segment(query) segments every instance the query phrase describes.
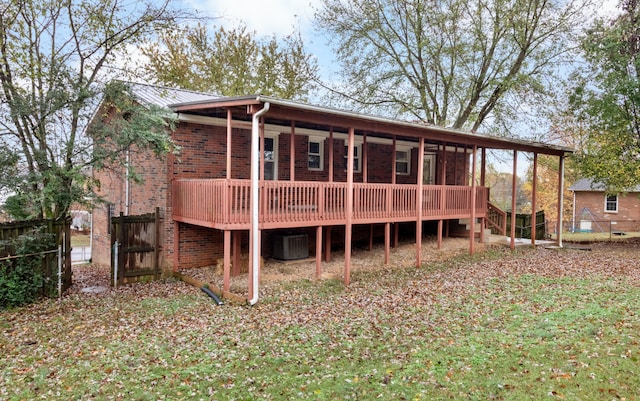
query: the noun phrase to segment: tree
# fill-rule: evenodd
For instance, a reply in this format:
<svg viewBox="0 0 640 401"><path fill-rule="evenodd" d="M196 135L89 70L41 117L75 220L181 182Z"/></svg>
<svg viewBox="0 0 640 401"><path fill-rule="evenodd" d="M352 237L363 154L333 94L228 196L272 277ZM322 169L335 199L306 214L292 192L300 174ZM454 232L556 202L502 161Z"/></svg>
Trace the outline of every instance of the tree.
<svg viewBox="0 0 640 401"><path fill-rule="evenodd" d="M101 82L122 57L125 46L137 43L161 28L169 26L187 14L169 9L169 0L157 2L125 2L119 0L5 0L0 7L0 145L17 156L18 175L11 185L14 206L31 211L28 217L45 217L56 218L66 215L73 202L83 203L94 197L92 177L87 172L93 167L120 160L123 148L135 144L161 153L171 150L170 140L164 132L168 120L159 117L157 110L143 111L124 100L125 85L117 83L106 88ZM93 150L92 143L83 131L93 116L93 112L102 95L115 112L112 118L121 120L125 129L111 134L110 140L117 144L109 152ZM3 164L2 175L7 175L10 164ZM126 129L135 125L139 130ZM99 131L93 133L100 139Z"/></svg>
<svg viewBox="0 0 640 401"><path fill-rule="evenodd" d="M638 185L640 181L640 6L636 0L621 0L622 13L611 22L597 21L584 37L582 44L583 54L590 67L586 74L578 81L571 99L572 110L577 120L581 122L587 127L577 159L583 175L604 183L610 193L623 192Z"/></svg>
<svg viewBox="0 0 640 401"><path fill-rule="evenodd" d="M317 64L310 54L305 51L303 41L297 31L280 41L274 36L267 39L260 39L243 25L230 31L214 27L212 36L203 25L162 33L160 43L149 43L142 48L142 52L149 60L145 67L152 80L161 84L229 96L253 94L263 94L288 99L306 99L317 75Z"/></svg>
<svg viewBox="0 0 640 401"><path fill-rule="evenodd" d="M331 36L344 72L345 88L343 94L363 106L387 107L390 114L404 115L432 124L477 130L490 116L494 120L508 108L508 101L531 103L536 95L544 94L557 72L558 65L571 49L573 31L579 26L587 3L559 2L540 0L326 0L316 15L319 27Z"/></svg>
<svg viewBox="0 0 640 401"><path fill-rule="evenodd" d="M490 201L495 205L501 209L510 211L512 205L511 201L512 197L513 179L512 173L500 171L491 163L487 165L485 176L485 186L490 188ZM516 212L524 212L530 202L523 190L523 181L521 177L516 177Z"/></svg>
<svg viewBox="0 0 640 401"><path fill-rule="evenodd" d="M554 225L557 219L559 162L557 157L545 155L538 155L536 193L536 211L544 210L546 221ZM577 171L574 167L573 159L567 159L564 168L564 192L563 215L565 220L568 220L572 214L573 202L572 193L569 188L577 179ZM531 163L527 170L525 180L523 184L523 191L528 199L532 199L533 191L533 166Z"/></svg>

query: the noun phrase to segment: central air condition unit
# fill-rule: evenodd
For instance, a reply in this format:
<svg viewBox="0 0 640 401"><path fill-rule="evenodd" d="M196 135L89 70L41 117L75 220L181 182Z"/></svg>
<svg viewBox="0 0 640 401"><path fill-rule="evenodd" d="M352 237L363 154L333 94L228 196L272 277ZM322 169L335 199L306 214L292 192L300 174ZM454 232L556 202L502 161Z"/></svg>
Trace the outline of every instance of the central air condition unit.
<svg viewBox="0 0 640 401"><path fill-rule="evenodd" d="M303 259L309 257L308 238L308 234L288 234L286 235L275 235L274 238L273 256L275 259L286 260Z"/></svg>

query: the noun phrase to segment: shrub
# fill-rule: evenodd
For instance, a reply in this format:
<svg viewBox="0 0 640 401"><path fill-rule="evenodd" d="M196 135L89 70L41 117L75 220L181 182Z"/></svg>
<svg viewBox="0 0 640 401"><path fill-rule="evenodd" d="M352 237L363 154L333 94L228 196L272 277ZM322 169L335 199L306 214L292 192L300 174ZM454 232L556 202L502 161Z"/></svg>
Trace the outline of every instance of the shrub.
<svg viewBox="0 0 640 401"><path fill-rule="evenodd" d="M0 248L4 247L5 250L18 257L11 259L0 261L0 309L24 305L33 302L43 295L49 295L55 288L55 282L52 278L50 273L56 271L51 264L56 264L56 257L47 257L41 253L55 248L54 236L50 234L44 234L37 231L22 235L14 239L2 241Z"/></svg>

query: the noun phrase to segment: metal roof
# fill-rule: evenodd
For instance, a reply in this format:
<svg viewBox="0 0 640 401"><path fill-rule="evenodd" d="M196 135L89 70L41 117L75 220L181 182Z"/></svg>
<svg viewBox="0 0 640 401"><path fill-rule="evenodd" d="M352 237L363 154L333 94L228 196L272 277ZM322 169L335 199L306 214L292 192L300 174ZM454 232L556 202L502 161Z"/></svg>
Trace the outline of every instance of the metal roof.
<svg viewBox="0 0 640 401"><path fill-rule="evenodd" d="M148 84L136 83L128 83L133 95L144 104L149 105L155 105L161 107L169 108L169 105L179 103L186 103L215 100L220 98L219 96L195 91L180 89L157 86Z"/></svg>

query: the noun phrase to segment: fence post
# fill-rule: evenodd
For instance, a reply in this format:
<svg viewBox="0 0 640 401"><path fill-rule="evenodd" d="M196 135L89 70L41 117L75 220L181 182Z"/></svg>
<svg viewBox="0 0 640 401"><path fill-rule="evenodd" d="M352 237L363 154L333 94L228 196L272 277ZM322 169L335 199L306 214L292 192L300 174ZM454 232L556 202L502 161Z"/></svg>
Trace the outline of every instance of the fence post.
<svg viewBox="0 0 640 401"><path fill-rule="evenodd" d="M612 222L610 219L609 224L609 240L612 241Z"/></svg>
<svg viewBox="0 0 640 401"><path fill-rule="evenodd" d="M114 289L117 289L118 273L118 259L119 261L118 252L118 241L115 241L113 246L114 248L113 253L114 251Z"/></svg>
<svg viewBox="0 0 640 401"><path fill-rule="evenodd" d="M58 270L57 274L58 278L58 293L60 299L62 296L62 250L63 248L61 244L58 247L57 259L58 263Z"/></svg>

